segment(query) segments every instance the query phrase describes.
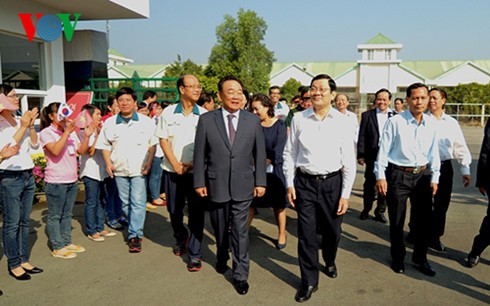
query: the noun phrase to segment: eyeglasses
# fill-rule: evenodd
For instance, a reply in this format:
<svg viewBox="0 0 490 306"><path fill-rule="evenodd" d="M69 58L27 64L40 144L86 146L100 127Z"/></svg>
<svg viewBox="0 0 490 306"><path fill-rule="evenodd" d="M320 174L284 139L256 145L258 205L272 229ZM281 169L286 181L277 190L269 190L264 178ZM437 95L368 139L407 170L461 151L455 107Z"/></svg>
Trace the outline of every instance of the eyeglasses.
<svg viewBox="0 0 490 306"><path fill-rule="evenodd" d="M328 88L317 88L313 86L313 87L310 88L310 92L314 92L319 91L324 94L325 93L329 92L331 90Z"/></svg>
<svg viewBox="0 0 490 306"><path fill-rule="evenodd" d="M183 87L190 88L193 90L197 89L198 90L202 90L202 87L199 85L183 85Z"/></svg>

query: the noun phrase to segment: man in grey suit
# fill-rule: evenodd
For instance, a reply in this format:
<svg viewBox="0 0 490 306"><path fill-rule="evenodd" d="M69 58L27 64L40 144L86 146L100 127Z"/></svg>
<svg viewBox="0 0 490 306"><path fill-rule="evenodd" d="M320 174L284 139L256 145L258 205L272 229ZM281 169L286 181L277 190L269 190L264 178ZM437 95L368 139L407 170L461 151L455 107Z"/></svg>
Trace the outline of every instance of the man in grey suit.
<svg viewBox="0 0 490 306"><path fill-rule="evenodd" d="M233 276L235 288L239 294L247 294L249 287L247 280L249 272L249 242L247 221L250 204L254 196L260 197L265 193L266 179L266 156L264 135L258 117L240 109L243 103L243 83L237 78L230 75L221 79L218 84L218 96L224 105L221 109L209 112L200 116L196 132L194 152L194 186L199 196L208 198L210 205L210 216L217 243L217 261L216 268L217 272L222 274L226 272L227 268L229 240L228 229L231 220L231 242L233 262Z"/></svg>

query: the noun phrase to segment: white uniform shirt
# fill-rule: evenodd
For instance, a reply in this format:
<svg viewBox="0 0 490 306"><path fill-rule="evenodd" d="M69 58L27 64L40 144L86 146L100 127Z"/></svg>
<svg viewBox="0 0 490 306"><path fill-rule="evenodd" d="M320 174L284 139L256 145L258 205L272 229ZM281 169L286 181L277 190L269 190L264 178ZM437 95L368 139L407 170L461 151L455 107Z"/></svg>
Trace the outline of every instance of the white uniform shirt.
<svg viewBox="0 0 490 306"><path fill-rule="evenodd" d="M438 119L430 113L427 114L434 119L438 135L438 144L440 157L441 161L456 159L460 165L460 168L462 175L470 175L471 154L468 148L459 124L456 120L447 114L443 113L440 119Z"/></svg>
<svg viewBox="0 0 490 306"><path fill-rule="evenodd" d="M287 104L280 101L279 101L275 107L274 106L274 111L275 117L281 120L285 121L289 113L290 109L288 105Z"/></svg>
<svg viewBox="0 0 490 306"><path fill-rule="evenodd" d="M103 181L108 175L105 162L103 158L101 150L96 150L93 156L90 156L90 153L88 152L80 156L80 178L83 178L85 176L98 181ZM94 144L96 135L94 133L90 136L88 144L89 148ZM84 130L79 130L78 137L82 143L86 135Z"/></svg>
<svg viewBox="0 0 490 306"><path fill-rule="evenodd" d="M194 105L192 112L187 116L184 115L181 103L179 102L164 109L160 117L155 133L155 137L166 139L169 143L177 160L182 163L192 163L193 160L195 135L198 121L200 115L206 112L204 108ZM166 157L163 158L162 168L166 171L171 172L176 172Z"/></svg>
<svg viewBox="0 0 490 306"><path fill-rule="evenodd" d="M0 164L0 169L2 170L17 171L26 170L34 168L34 164L32 160L31 155L30 149L35 149L39 148L39 140L36 145L32 145L29 134L29 127L21 139L21 146L19 152L15 155L7 159L3 160ZM4 117L0 116L0 149L9 143L12 146L16 144L16 142L13 137L17 131L20 126L20 119L15 119L17 123L16 127L10 125L10 124Z"/></svg>
<svg viewBox="0 0 490 306"><path fill-rule="evenodd" d="M158 143L158 139L154 135L155 127L154 122L148 117L134 112L132 118L126 123L120 115L110 117L105 121L96 144L96 149L111 151L110 158L115 168L113 172L115 176L122 176L133 177L141 175L142 167L147 155L149 147Z"/></svg>
<svg viewBox="0 0 490 306"><path fill-rule="evenodd" d="M295 172L297 168L306 173L313 175L322 175L341 170L343 176L341 198L349 199L356 174L356 161L354 145L348 122L342 114L332 107L322 121L315 115L313 107L303 111L293 118L290 133L284 151L284 163L283 167L288 187L294 187L293 183Z"/></svg>

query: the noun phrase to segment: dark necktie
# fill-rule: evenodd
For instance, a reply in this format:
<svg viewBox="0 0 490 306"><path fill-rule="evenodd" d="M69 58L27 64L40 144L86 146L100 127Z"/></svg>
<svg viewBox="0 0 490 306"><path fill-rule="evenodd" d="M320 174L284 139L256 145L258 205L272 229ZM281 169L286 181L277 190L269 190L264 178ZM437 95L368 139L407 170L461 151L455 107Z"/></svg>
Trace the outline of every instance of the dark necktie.
<svg viewBox="0 0 490 306"><path fill-rule="evenodd" d="M229 138L230 144L233 145L235 137L236 132L234 127L232 121L235 116L234 114L228 114L227 116L228 120Z"/></svg>

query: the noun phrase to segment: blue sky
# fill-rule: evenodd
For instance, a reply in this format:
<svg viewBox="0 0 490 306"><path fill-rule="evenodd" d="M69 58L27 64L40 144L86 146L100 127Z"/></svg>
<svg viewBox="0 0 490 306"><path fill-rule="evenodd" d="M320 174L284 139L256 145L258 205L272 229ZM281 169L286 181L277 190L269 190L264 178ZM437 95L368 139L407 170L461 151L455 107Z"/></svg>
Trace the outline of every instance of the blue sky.
<svg viewBox="0 0 490 306"><path fill-rule="evenodd" d="M229 0L225 1L211 0L188 0L184 1L170 0L150 0L150 18L138 20L122 20L110 21L110 47L115 48L126 56L134 59L136 64L166 64L175 61L178 53L184 60L188 59L201 64L206 63L216 39L215 31L217 26L222 23L226 14L235 16L240 8L254 11L267 22L268 28L265 38L266 45L275 55L276 61L283 62L355 61L361 57L357 50L357 44L364 43L378 33L382 33L403 46L399 56L403 60L467 60L490 59L490 0L448 0L444 1L430 0L395 1L381 0L362 1L358 0L331 1L325 0ZM76 29L88 28L105 31L105 22L81 22Z"/></svg>

